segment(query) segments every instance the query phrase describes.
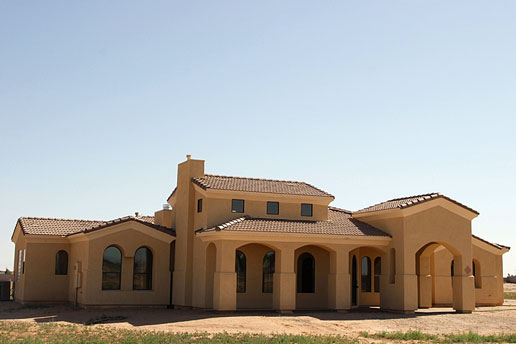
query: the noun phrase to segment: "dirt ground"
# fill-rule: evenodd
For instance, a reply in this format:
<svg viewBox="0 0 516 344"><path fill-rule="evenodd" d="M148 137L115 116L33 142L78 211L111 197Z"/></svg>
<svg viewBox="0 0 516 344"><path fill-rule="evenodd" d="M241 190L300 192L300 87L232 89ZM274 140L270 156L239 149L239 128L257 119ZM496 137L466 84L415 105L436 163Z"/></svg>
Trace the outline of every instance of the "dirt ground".
<svg viewBox="0 0 516 344"><path fill-rule="evenodd" d="M450 308L434 308L426 310L420 310L411 315L384 312L377 309L363 309L346 312L295 312L286 316L271 312L245 312L219 313L194 310L179 310L136 308L131 308L96 310L78 310L65 306L39 307L25 306L10 302L0 302L0 320L34 322L38 323L49 322L56 322L64 324L84 324L96 319L112 319L107 323L92 325L129 329L171 332L204 332L251 333L272 334L276 333L329 335L336 334L355 336L362 331L373 333L384 331L401 331L418 330L426 333L435 334L455 333L472 331L481 334L516 333L516 300L506 300L502 307L479 307L471 314L457 314ZM516 291L516 284L506 286L506 291Z"/></svg>

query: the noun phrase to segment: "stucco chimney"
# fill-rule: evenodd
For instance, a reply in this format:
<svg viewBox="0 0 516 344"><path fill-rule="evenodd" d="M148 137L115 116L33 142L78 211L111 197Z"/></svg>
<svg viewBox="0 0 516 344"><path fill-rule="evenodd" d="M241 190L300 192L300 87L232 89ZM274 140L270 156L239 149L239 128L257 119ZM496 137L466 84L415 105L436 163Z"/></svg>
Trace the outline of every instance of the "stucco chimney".
<svg viewBox="0 0 516 344"><path fill-rule="evenodd" d="M186 156L187 160L190 160L191 159L191 155L189 154L187 155Z"/></svg>

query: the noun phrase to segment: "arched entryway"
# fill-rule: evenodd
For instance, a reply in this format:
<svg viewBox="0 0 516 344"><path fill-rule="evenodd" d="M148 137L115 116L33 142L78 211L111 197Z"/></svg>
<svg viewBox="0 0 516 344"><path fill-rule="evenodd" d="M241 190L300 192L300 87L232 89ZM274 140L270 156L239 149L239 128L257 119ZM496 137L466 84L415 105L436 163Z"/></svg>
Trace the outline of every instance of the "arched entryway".
<svg viewBox="0 0 516 344"><path fill-rule="evenodd" d="M461 304L463 296L463 289L455 284L463 282L460 279L456 280L455 276L460 277L460 273L467 276L473 273L468 264L464 264L463 272L456 264L462 260L461 252L445 242L432 242L425 245L418 250L415 255L416 263L418 308L445 307L455 307Z"/></svg>
<svg viewBox="0 0 516 344"><path fill-rule="evenodd" d="M237 281L236 291L237 305L237 309L272 309L273 303L274 276L276 255L274 248L262 244L252 243L238 247L235 252L235 269Z"/></svg>
<svg viewBox="0 0 516 344"><path fill-rule="evenodd" d="M380 306L381 281L383 252L377 248L369 247L360 247L350 251L351 291L351 295L352 307L359 307Z"/></svg>
<svg viewBox="0 0 516 344"><path fill-rule="evenodd" d="M328 277L330 266L330 256L329 251L321 247L312 245L308 245L298 248L295 252L294 268L296 275L296 309L328 309Z"/></svg>

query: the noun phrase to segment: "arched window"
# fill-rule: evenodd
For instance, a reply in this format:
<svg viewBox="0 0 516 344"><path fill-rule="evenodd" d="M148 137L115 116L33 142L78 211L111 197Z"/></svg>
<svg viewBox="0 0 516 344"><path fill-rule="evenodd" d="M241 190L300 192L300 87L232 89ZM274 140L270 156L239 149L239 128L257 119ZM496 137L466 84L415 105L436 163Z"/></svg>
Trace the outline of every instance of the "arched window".
<svg viewBox="0 0 516 344"><path fill-rule="evenodd" d="M313 256L309 253L305 252L299 256L297 266L297 293L315 293L315 260Z"/></svg>
<svg viewBox="0 0 516 344"><path fill-rule="evenodd" d="M378 257L374 259L374 292L380 292L380 285L381 265L381 259L382 258Z"/></svg>
<svg viewBox="0 0 516 344"><path fill-rule="evenodd" d="M66 251L62 250L59 250L56 255L55 270L55 274L58 275L67 275L68 273L68 255Z"/></svg>
<svg viewBox="0 0 516 344"><path fill-rule="evenodd" d="M103 255L102 276L102 290L119 290L121 282L121 265L122 257L121 252L116 246L111 246L106 248Z"/></svg>
<svg viewBox="0 0 516 344"><path fill-rule="evenodd" d="M368 256L364 256L362 259L361 264L361 291L364 292L371 292L371 260Z"/></svg>
<svg viewBox="0 0 516 344"><path fill-rule="evenodd" d="M482 284L481 267L480 263L476 260L475 259L472 263L474 280L475 282L475 288L482 288Z"/></svg>
<svg viewBox="0 0 516 344"><path fill-rule="evenodd" d="M245 293L246 291L246 258L245 254L241 251L237 250L236 253L235 266L235 270L237 274L237 293Z"/></svg>
<svg viewBox="0 0 516 344"><path fill-rule="evenodd" d="M263 265L262 288L262 293L273 293L273 276L275 269L275 251L271 251L266 253L263 259Z"/></svg>
<svg viewBox="0 0 516 344"><path fill-rule="evenodd" d="M153 259L153 255L150 249L146 247L141 247L136 250L134 257L133 280L133 290L152 290L152 279Z"/></svg>

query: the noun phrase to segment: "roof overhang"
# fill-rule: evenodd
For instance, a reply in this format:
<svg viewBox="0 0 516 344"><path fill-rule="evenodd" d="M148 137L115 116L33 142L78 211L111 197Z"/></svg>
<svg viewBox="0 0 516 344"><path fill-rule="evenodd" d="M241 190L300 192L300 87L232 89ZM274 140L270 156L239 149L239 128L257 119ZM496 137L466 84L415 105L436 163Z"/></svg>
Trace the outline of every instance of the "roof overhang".
<svg viewBox="0 0 516 344"><path fill-rule="evenodd" d="M491 243L477 236L473 235L472 236L472 244L473 244L487 251L497 255L501 255L509 251L510 247L500 245Z"/></svg>
<svg viewBox="0 0 516 344"><path fill-rule="evenodd" d="M272 232L240 231L222 230L212 230L195 233L204 242L216 240L228 240L258 242L272 241L279 242L307 242L323 244L354 244L369 245L388 246L392 239L391 237L385 236L384 237L340 235L316 234L294 233Z"/></svg>
<svg viewBox="0 0 516 344"><path fill-rule="evenodd" d="M127 219L129 220L114 223L84 232L76 233L68 236L71 242L76 242L90 240L94 240L105 236L119 233L129 229L137 231L161 241L170 243L175 240L175 236L155 228L151 224L147 224L133 219ZM148 230L150 226L152 230Z"/></svg>

